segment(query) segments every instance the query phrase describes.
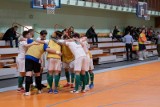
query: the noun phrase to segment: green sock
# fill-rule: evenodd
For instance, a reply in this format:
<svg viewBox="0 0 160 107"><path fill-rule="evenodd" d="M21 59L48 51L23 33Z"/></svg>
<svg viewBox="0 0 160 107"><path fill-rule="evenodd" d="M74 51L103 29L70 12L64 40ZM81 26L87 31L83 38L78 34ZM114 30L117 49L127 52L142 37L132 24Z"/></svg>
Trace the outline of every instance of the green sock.
<svg viewBox="0 0 160 107"><path fill-rule="evenodd" d="M94 73L92 73L94 72L90 73L90 76L91 84L95 83L94 82Z"/></svg>
<svg viewBox="0 0 160 107"><path fill-rule="evenodd" d="M86 82L85 86L86 85L90 84L89 83L89 74L90 73L86 72L85 73L86 80L85 78Z"/></svg>
<svg viewBox="0 0 160 107"><path fill-rule="evenodd" d="M85 88L86 82L86 75L82 75L81 78L82 76L82 81L83 85L82 86L82 90L86 89Z"/></svg>
<svg viewBox="0 0 160 107"><path fill-rule="evenodd" d="M79 85L82 86L82 74L80 74L80 81Z"/></svg>
<svg viewBox="0 0 160 107"><path fill-rule="evenodd" d="M53 75L47 75L47 81L50 88L52 88L53 80Z"/></svg>
<svg viewBox="0 0 160 107"><path fill-rule="evenodd" d="M75 75L75 90L78 91L79 87L80 79L80 75Z"/></svg>
<svg viewBox="0 0 160 107"><path fill-rule="evenodd" d="M59 74L57 75L55 75L55 88L59 87L58 86L60 77Z"/></svg>
<svg viewBox="0 0 160 107"><path fill-rule="evenodd" d="M61 73L59 73L58 83L59 83L61 75Z"/></svg>
<svg viewBox="0 0 160 107"><path fill-rule="evenodd" d="M66 71L65 74L68 84L70 81L70 75L68 71Z"/></svg>
<svg viewBox="0 0 160 107"><path fill-rule="evenodd" d="M74 83L75 75L75 73L71 73L71 83Z"/></svg>
<svg viewBox="0 0 160 107"><path fill-rule="evenodd" d="M24 79L24 77L19 76L18 79L18 87L20 88L24 86L22 86Z"/></svg>

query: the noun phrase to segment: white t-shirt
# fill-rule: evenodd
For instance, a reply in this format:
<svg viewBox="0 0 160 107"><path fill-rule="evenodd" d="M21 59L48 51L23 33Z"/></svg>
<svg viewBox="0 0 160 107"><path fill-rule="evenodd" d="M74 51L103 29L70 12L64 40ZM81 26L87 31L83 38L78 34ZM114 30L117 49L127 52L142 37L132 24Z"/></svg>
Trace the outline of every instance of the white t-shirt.
<svg viewBox="0 0 160 107"><path fill-rule="evenodd" d="M18 58L25 58L25 54L27 49L25 46L27 43L27 41L20 41L19 45L18 54Z"/></svg>
<svg viewBox="0 0 160 107"><path fill-rule="evenodd" d="M88 53L89 49L89 46L87 41L83 41L82 44L83 44L83 48L86 53ZM80 41L82 41L81 39Z"/></svg>
<svg viewBox="0 0 160 107"><path fill-rule="evenodd" d="M68 46L75 57L75 59L77 59L81 57L86 56L86 54L82 46L80 45L82 44L78 44L75 42L66 42L66 46L67 44Z"/></svg>
<svg viewBox="0 0 160 107"><path fill-rule="evenodd" d="M75 59L79 59L78 58L86 56L86 54L83 48L80 43L77 43L73 41L74 42L66 42L66 46L67 44L73 54L75 58ZM65 41L63 40L58 40L58 42L62 43Z"/></svg>

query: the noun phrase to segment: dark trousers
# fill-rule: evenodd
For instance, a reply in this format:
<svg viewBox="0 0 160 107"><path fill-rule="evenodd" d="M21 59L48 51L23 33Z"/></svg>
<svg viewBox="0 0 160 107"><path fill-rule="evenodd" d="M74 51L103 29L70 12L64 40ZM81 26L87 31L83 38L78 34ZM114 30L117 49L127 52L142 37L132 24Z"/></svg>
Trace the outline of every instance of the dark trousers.
<svg viewBox="0 0 160 107"><path fill-rule="evenodd" d="M132 61L132 44L126 44L126 52L127 60L129 60L129 56ZM130 56L129 54L130 51Z"/></svg>
<svg viewBox="0 0 160 107"><path fill-rule="evenodd" d="M18 47L18 38L15 38L11 37L7 39L10 41L10 46L13 47L13 40L15 40L16 47Z"/></svg>
<svg viewBox="0 0 160 107"><path fill-rule="evenodd" d="M97 43L98 43L98 38L97 34L93 34L91 35L90 35L92 39L92 43L95 44L94 38L95 38Z"/></svg>
<svg viewBox="0 0 160 107"><path fill-rule="evenodd" d="M157 47L158 57L160 57L160 44L157 44Z"/></svg>

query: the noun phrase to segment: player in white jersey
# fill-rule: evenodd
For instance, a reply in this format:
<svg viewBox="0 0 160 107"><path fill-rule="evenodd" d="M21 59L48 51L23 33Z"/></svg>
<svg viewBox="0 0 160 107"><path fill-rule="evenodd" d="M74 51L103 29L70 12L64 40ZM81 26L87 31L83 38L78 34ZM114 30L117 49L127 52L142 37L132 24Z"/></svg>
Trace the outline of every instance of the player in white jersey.
<svg viewBox="0 0 160 107"><path fill-rule="evenodd" d="M27 47L31 46L35 44L36 44L38 43L27 44L27 38L30 38L29 32L28 31L24 31L23 33L23 37L22 37L20 42L19 43L19 49L18 56L16 60L18 70L19 74L18 81L18 87L17 91L19 91L23 92L24 91L23 84L24 79L25 75L25 55L27 48Z"/></svg>
<svg viewBox="0 0 160 107"><path fill-rule="evenodd" d="M89 52L89 45L87 41L87 37L81 37L80 40L82 42L83 46L83 48L86 54L87 62L88 63L87 66L87 70L85 72L86 80L85 84L86 82L85 86L86 84L85 89L86 91L89 90L89 72L88 74L89 68L90 59Z"/></svg>
<svg viewBox="0 0 160 107"><path fill-rule="evenodd" d="M85 72L88 68L86 54L84 50L80 41L79 40L80 35L76 33L73 35L73 40L62 41L64 42L62 43L64 43L69 47L75 58L74 63L75 79L75 88L72 92L71 90L71 93L79 93L79 92L78 89L79 91L80 79L80 73L81 75L81 79L83 83L82 90L80 91L84 92L85 90Z"/></svg>
<svg viewBox="0 0 160 107"><path fill-rule="evenodd" d="M94 81L94 73L93 73L94 65L93 65L93 59L92 59L92 55L91 52L89 51L89 46L87 41L87 37L81 37L81 39L80 40L83 43L83 48L85 51L87 55L88 63L89 63L88 70L89 70L89 74L88 74L88 72L86 71L86 84L87 86L86 86L86 90L88 90L89 88L92 89L94 87L94 84L93 81ZM92 82L89 84L89 77L90 77L90 81ZM90 76L89 75L90 74Z"/></svg>

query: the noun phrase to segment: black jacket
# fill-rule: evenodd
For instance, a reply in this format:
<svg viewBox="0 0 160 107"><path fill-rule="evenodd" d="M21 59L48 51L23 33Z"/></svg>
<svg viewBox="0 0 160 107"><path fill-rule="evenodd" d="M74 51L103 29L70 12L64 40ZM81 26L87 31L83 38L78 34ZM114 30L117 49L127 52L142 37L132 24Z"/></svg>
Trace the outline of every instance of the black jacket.
<svg viewBox="0 0 160 107"><path fill-rule="evenodd" d="M88 37L93 37L91 36L96 34L94 29L91 27L87 30L86 35Z"/></svg>
<svg viewBox="0 0 160 107"><path fill-rule="evenodd" d="M12 36L13 39L16 38L17 34L16 36L16 30L15 32L13 27L11 28L9 28L5 33L2 39L5 40L10 39Z"/></svg>

